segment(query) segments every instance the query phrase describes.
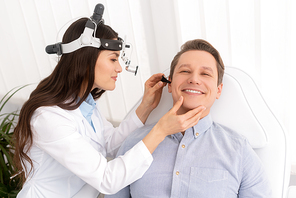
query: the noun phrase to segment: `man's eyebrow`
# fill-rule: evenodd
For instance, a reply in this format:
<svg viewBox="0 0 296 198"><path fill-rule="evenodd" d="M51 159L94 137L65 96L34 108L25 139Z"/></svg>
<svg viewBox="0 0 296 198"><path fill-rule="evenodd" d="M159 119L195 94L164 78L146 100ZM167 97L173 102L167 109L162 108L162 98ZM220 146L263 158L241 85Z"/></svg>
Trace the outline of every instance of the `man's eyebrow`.
<svg viewBox="0 0 296 198"><path fill-rule="evenodd" d="M210 71L212 74L214 72L212 68L207 66L202 66L202 69ZM179 69L183 67L189 67L192 65L188 64L182 64L176 69Z"/></svg>
<svg viewBox="0 0 296 198"><path fill-rule="evenodd" d="M177 68L179 69L183 67L190 67L190 64L182 64Z"/></svg>
<svg viewBox="0 0 296 198"><path fill-rule="evenodd" d="M213 73L213 69L211 67L203 66L201 67L205 70L211 71L209 72Z"/></svg>

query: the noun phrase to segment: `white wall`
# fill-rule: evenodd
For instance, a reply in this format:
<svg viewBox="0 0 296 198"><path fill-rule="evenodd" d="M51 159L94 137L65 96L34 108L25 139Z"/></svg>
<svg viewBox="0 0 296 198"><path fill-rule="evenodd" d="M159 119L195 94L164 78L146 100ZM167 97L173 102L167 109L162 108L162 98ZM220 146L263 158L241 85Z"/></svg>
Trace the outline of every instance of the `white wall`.
<svg viewBox="0 0 296 198"><path fill-rule="evenodd" d="M1 40L0 55L0 97L12 88L33 82L33 85L23 91L16 96L18 101L24 101L37 83L52 71L56 63L56 56L46 54L44 49L46 45L60 41L64 30L63 26L77 18L91 16L96 3L103 3L105 7L104 19L106 24L110 25L122 36L127 35L127 40L133 45L132 63L140 65L139 74L135 77L130 73L123 71L118 81L116 91L106 93L100 100L100 106L107 118L115 122L119 122L143 93L143 83L154 73L161 72L168 68L173 57L183 43L189 39L203 38L209 41L219 50L226 65L240 68L252 75L259 86L267 102L279 118L290 135L292 158L294 164L296 164L296 147L294 143L296 139L296 128L294 124L296 107L294 100L294 92L296 67L294 59L296 52L296 31L295 27L296 21L296 1L290 0L248 0L242 1L228 0L99 0L0 0L0 36Z"/></svg>

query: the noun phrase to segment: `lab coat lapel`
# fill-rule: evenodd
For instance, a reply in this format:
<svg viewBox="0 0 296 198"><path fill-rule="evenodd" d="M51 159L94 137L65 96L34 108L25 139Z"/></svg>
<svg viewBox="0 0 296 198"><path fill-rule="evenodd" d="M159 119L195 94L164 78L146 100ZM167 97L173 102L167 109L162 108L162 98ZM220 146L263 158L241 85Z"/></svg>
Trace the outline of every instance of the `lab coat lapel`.
<svg viewBox="0 0 296 198"><path fill-rule="evenodd" d="M101 145L101 147L105 147L105 142L104 137L101 130L103 129L103 125L102 128L99 123L98 125L98 119L100 119L101 118L97 118L93 119L93 123L96 130L96 132L94 131L92 127L84 117L81 112L79 108L75 110L74 109L74 113L78 119L79 124L81 127L81 134L90 138L96 143Z"/></svg>
<svg viewBox="0 0 296 198"><path fill-rule="evenodd" d="M96 108L94 110L92 117L94 127L96 131L97 132L95 132L98 139L100 143L101 143L105 146L104 129L104 125L102 120L101 115L98 110L96 106Z"/></svg>

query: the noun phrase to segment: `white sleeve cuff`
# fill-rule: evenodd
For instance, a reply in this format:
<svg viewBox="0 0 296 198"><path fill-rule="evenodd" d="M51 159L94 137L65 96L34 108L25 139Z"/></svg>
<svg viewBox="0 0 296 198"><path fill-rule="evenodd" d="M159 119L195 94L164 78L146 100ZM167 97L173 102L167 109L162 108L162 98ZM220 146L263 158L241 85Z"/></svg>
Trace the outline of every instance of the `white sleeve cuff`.
<svg viewBox="0 0 296 198"><path fill-rule="evenodd" d="M145 126L144 125L140 119L138 117L135 111L133 111L130 116L131 116L131 118L135 123L138 128Z"/></svg>
<svg viewBox="0 0 296 198"><path fill-rule="evenodd" d="M153 159L152 155L142 140L141 141L137 143L134 147L135 149L139 149L141 152L141 153L145 159L147 158L149 162L151 160L152 163ZM150 158L152 159L149 159Z"/></svg>

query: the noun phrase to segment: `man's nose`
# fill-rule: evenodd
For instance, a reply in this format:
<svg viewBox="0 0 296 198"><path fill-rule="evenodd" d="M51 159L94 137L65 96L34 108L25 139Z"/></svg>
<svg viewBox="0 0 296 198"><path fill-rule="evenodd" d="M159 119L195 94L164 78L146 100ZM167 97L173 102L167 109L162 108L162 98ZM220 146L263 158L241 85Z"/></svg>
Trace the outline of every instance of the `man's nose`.
<svg viewBox="0 0 296 198"><path fill-rule="evenodd" d="M193 74L189 77L188 82L190 84L201 84L201 82L200 78L197 74Z"/></svg>

